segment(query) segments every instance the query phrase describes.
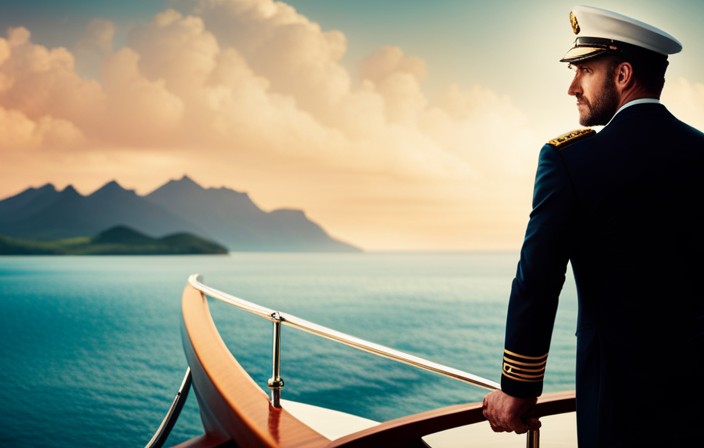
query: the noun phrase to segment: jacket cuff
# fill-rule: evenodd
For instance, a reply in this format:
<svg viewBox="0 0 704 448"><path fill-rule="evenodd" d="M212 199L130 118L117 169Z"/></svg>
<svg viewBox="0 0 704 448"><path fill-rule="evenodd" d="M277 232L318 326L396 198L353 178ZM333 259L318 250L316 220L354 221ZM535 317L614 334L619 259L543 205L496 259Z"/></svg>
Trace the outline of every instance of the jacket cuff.
<svg viewBox="0 0 704 448"><path fill-rule="evenodd" d="M522 355L506 350L504 352L501 383L502 391L512 396L520 398L529 398L536 397L542 394L543 383L548 354L539 357Z"/></svg>

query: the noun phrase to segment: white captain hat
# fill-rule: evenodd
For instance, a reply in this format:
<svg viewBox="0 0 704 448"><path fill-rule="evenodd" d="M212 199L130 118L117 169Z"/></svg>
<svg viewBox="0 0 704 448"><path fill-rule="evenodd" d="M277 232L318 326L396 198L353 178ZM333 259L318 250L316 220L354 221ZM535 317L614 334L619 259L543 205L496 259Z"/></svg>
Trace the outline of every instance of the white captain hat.
<svg viewBox="0 0 704 448"><path fill-rule="evenodd" d="M561 60L561 62L578 62L607 53L616 54L622 53L639 54L646 57L667 58L667 55L677 53L682 50L682 45L673 37L667 33L652 26L617 13L598 8L580 5L574 7L570 14L570 20L573 31L577 36L573 46Z"/></svg>

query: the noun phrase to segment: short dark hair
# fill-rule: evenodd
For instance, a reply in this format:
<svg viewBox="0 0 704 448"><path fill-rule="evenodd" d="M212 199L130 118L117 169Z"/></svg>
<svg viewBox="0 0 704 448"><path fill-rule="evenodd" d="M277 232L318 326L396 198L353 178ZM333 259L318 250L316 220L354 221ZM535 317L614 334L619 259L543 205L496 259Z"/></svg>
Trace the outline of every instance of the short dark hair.
<svg viewBox="0 0 704 448"><path fill-rule="evenodd" d="M642 85L647 91L659 95L664 87L666 70L669 64L667 57L647 50L641 52L622 52L615 54L610 54L612 60L610 66L610 70L614 71L617 65L626 62L630 63L633 68L633 75L636 81Z"/></svg>

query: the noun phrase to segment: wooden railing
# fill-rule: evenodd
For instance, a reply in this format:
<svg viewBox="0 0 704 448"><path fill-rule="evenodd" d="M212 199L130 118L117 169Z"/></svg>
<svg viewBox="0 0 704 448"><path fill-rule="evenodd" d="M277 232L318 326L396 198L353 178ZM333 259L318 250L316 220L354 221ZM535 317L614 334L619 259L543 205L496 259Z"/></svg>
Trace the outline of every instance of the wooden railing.
<svg viewBox="0 0 704 448"><path fill-rule="evenodd" d="M207 289L209 297L215 291L200 284L193 275L184 290L182 300L183 319L182 336L185 353L191 371L193 388L198 399L205 435L183 443L178 448L199 448L223 446L232 441L239 447L292 447L303 448L324 447L328 448L379 447L414 448L426 447L421 437L441 431L484 421L481 403L454 405L385 422L373 427L331 441L310 428L284 409L274 405L233 356L222 340L212 319L203 289ZM539 417L575 411L574 392L561 392L540 397L531 415ZM472 383L485 381L484 387L493 389L491 382L476 376L418 358L412 357L432 366L431 371L449 369L453 378L469 375ZM281 314L273 318L267 309L245 301L244 310L251 305L263 317L280 324L292 316ZM388 358L411 356L374 344L374 352L380 348L394 352ZM536 442L536 434L530 434L527 447ZM343 334L356 343L372 344ZM313 324L318 332L322 329L343 335Z"/></svg>

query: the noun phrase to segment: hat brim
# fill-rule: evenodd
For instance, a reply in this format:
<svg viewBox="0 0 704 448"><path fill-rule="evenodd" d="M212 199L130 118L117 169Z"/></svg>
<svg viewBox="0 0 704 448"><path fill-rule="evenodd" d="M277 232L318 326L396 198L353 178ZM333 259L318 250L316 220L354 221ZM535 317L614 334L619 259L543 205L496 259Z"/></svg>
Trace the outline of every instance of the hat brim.
<svg viewBox="0 0 704 448"><path fill-rule="evenodd" d="M603 54L607 52L605 48L582 46L575 46L566 53L560 61L561 62L566 62L570 63L583 61Z"/></svg>

